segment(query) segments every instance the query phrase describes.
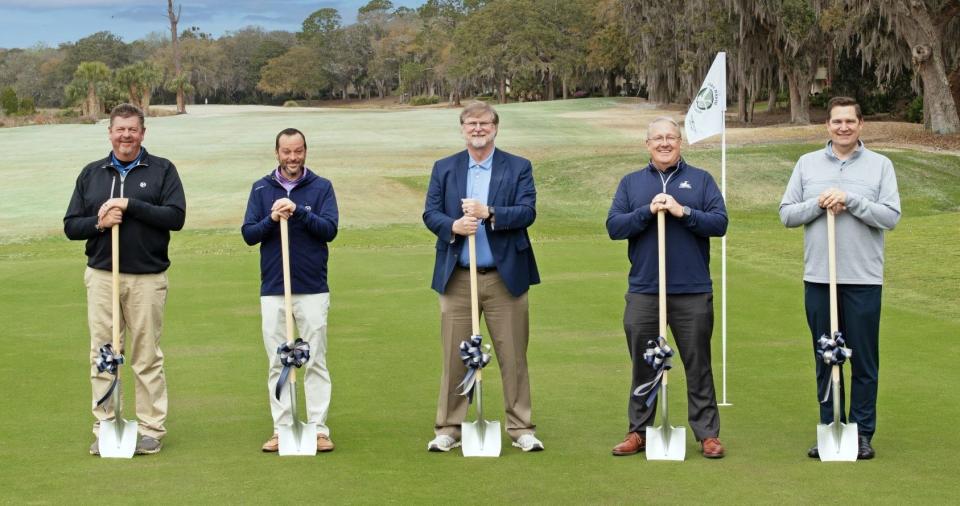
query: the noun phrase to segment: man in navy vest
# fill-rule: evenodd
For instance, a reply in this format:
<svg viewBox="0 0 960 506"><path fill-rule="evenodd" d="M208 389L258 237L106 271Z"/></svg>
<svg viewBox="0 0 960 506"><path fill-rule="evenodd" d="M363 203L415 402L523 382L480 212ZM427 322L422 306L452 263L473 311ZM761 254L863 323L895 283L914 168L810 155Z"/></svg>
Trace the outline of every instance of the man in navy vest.
<svg viewBox="0 0 960 506"><path fill-rule="evenodd" d="M657 212L667 212L666 221L667 319L686 372L689 423L705 458L722 458L726 452L719 439L719 418L712 373L710 344L714 322L712 286L709 269L709 238L725 234L728 220L723 198L714 180L707 172L687 164L680 156L681 135L678 124L670 118L660 117L649 124L646 143L651 162L644 168L626 175L620 182L607 218L606 225L610 238L616 240L627 239L631 265L623 324L633 366L631 392L628 404L629 427L626 438L611 451L615 456L630 455L645 450L645 428L654 421L656 402L648 409L643 399L633 395L636 388L654 378L655 372L643 359L648 340L658 337L658 294L659 290Z"/></svg>
<svg viewBox="0 0 960 506"><path fill-rule="evenodd" d="M288 219L293 316L301 338L310 345L310 357L304 366L303 380L306 397L307 421L317 425L317 451L328 452L334 449L326 422L331 393L331 380L326 364L327 320L330 297L327 279L328 243L336 238L338 227L338 207L331 182L305 167L307 147L303 132L289 127L278 134L274 143L279 166L253 184L242 228L243 239L250 245L260 244L262 332L269 365L267 386L273 422L273 434L262 447L263 452L275 452L279 449L277 426L292 424L292 414L288 396L283 395L279 401L273 394L282 369L276 349L287 340L285 328L285 312L280 225L281 218Z"/></svg>
<svg viewBox="0 0 960 506"><path fill-rule="evenodd" d="M444 358L435 427L435 438L428 443L428 451L445 452L460 445L460 428L468 409L467 398L459 394L456 387L465 375L465 366L459 356L459 344L472 335L468 237L475 234L477 245L478 285L480 310L487 324L501 370L507 423L506 430L514 445L526 452L543 450L543 444L535 437L535 426L532 422L530 390L526 358L529 330L527 291L530 285L539 283L539 276L527 229L535 220L536 191L530 161L495 148L494 140L498 131L499 117L495 110L485 103L477 102L467 105L460 114L460 122L467 149L434 163L422 220L437 237L432 288L440 294L442 347Z"/></svg>

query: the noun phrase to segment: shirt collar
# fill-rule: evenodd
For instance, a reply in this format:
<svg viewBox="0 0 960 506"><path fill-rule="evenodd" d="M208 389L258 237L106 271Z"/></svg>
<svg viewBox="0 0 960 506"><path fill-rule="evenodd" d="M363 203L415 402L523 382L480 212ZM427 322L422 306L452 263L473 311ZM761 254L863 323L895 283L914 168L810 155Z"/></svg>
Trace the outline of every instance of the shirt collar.
<svg viewBox="0 0 960 506"><path fill-rule="evenodd" d="M279 166L275 171L275 176L281 184L297 184L303 180L308 169L304 166L300 177L295 180L289 180L283 176Z"/></svg>
<svg viewBox="0 0 960 506"><path fill-rule="evenodd" d="M858 139L857 145L854 151L848 160L852 160L860 156L864 148L863 141ZM825 151L827 156L833 159L839 160L832 148L832 140L826 143Z"/></svg>
<svg viewBox="0 0 960 506"><path fill-rule="evenodd" d="M470 158L469 168L477 168L488 171L492 169L492 159L496 150L495 148L486 159L478 162L471 157Z"/></svg>

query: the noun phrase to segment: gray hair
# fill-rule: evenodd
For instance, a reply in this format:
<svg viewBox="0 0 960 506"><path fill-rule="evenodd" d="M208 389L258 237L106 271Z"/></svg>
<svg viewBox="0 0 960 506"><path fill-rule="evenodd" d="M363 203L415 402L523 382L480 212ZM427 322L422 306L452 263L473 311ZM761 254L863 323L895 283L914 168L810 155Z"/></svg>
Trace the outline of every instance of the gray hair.
<svg viewBox="0 0 960 506"><path fill-rule="evenodd" d="M665 116L659 116L650 122L648 126L647 133L647 138L649 141L651 131L656 124L662 123L666 123L671 125L679 137L683 138L682 135L679 123L673 119L669 117Z"/></svg>
<svg viewBox="0 0 960 506"><path fill-rule="evenodd" d="M486 114L491 114L493 117L492 121L495 125L499 125L499 116L496 110L490 105L481 101L475 101L466 105L461 112L459 121L462 126L468 117L477 117Z"/></svg>

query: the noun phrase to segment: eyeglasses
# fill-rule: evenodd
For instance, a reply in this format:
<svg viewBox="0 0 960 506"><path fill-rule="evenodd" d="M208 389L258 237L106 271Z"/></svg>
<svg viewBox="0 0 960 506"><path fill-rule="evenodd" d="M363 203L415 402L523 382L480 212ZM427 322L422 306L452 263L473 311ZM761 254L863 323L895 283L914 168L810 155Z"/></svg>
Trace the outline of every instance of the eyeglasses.
<svg viewBox="0 0 960 506"><path fill-rule="evenodd" d="M660 144L666 142L672 144L679 142L681 138L679 136L671 135L667 135L665 136L659 136L646 139L649 141L651 141L656 144Z"/></svg>
<svg viewBox="0 0 960 506"><path fill-rule="evenodd" d="M488 121L483 122L477 121L473 121L471 122L465 122L461 124L469 130L481 128L483 129L487 129L495 123Z"/></svg>

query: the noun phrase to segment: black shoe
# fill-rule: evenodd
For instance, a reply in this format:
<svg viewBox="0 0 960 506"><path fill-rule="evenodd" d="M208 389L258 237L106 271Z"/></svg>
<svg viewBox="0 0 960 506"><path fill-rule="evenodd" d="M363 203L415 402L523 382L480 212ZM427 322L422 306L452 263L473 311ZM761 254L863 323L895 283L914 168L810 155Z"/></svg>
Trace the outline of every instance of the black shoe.
<svg viewBox="0 0 960 506"><path fill-rule="evenodd" d="M818 447L815 443L807 452L807 457L815 459L819 459L819 454Z"/></svg>
<svg viewBox="0 0 960 506"><path fill-rule="evenodd" d="M868 460L874 458L875 452L871 445L868 436L859 435L859 445L857 459L860 460Z"/></svg>

